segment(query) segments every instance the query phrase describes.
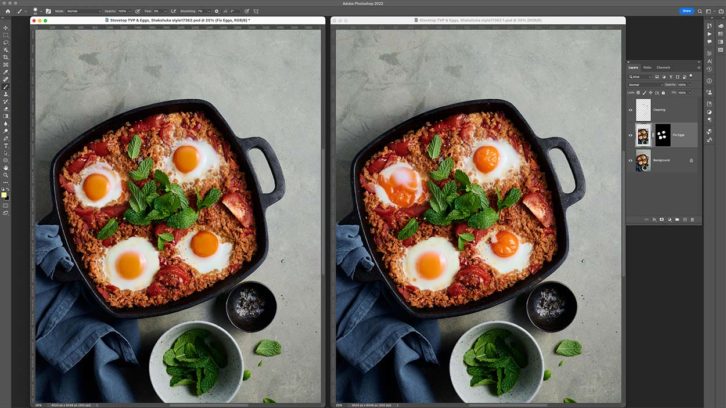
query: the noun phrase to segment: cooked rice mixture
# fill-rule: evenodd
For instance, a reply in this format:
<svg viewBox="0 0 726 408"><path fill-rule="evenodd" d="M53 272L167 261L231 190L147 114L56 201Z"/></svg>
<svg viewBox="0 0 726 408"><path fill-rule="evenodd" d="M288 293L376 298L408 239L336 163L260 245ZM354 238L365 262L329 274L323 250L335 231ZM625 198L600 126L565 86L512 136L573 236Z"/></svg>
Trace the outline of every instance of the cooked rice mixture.
<svg viewBox="0 0 726 408"><path fill-rule="evenodd" d="M234 153L227 142L202 112L183 112L155 115L133 123L127 123L119 129L106 133L99 139L86 145L66 162L59 175L59 183L63 190L63 205L76 249L82 258L84 273L88 274L96 284L99 292L113 308L146 307L165 304L209 287L231 275L241 271L245 263L250 262L257 249L256 230L252 213L251 195ZM198 214L196 221L190 228L178 229L167 226L163 220L153 220L147 225L135 225L129 222L126 215L131 195L127 182L131 182L140 188L150 181L157 184L161 195L163 186L153 178L156 169L166 172L173 182L181 186L191 208ZM161 234L174 239L164 241L163 250L158 252L159 267L149 285L141 289L121 289L110 282L110 277L104 270L104 262L111 247L131 237L141 237L148 240L156 250ZM202 230L211 232L219 238L218 244L232 243L232 250L224 267L201 273L183 260L177 244L187 235ZM101 207L87 206L79 197L78 186L84 183L83 169L98 163L108 164L120 177L121 196ZM175 181L172 171L165 167L174 153L175 147L191 140L211 144L211 150L197 152L201 161L216 155L218 165L205 171L200 178L187 182ZM145 158L151 158L154 164L148 178L134 182L129 176ZM203 198L213 187L221 191L219 199L209 207L199 209L198 195ZM109 238L97 239L101 230L112 217L118 221L118 228ZM128 149L136 134L143 140L138 157L132 159Z"/></svg>
<svg viewBox="0 0 726 408"><path fill-rule="evenodd" d="M540 270L545 263L551 261L557 250L556 228L553 216L551 193L534 152L511 122L500 111L456 115L407 133L400 139L393 141L370 158L359 175L367 217L376 247L400 293L407 303L416 308L449 307L475 301L510 287ZM484 230L473 228L464 221L456 220L449 225L434 225L426 220L426 211L431 209L431 194L426 182L433 181L440 189L455 178L455 169L464 168L474 155L477 149L484 141L507 142L519 158L519 166L489 183L476 183L482 186L490 205L497 209L497 190L504 194L514 188L521 190L521 199L509 208L500 209L497 222ZM404 261L411 247L432 237L445 237L454 247L458 247L459 234L471 234L475 239L463 243L463 249L458 253L459 265L445 288L434 290L420 288L422 279L412 279L411 273L406 274ZM512 232L519 238L519 250L525 242L531 244L531 250L526 257L526 267L503 273L482 259L480 248L491 243L478 244L493 233L502 229ZM422 192L411 206L392 205L390 198L382 199L383 181L381 173L392 165L409 164L421 178ZM455 164L449 176L444 180L436 181L429 175L439 168L441 162L450 156ZM415 217L419 226L411 237L399 240L399 232ZM442 142L439 156L433 159L428 150L436 134ZM409 182L405 175L398 178Z"/></svg>

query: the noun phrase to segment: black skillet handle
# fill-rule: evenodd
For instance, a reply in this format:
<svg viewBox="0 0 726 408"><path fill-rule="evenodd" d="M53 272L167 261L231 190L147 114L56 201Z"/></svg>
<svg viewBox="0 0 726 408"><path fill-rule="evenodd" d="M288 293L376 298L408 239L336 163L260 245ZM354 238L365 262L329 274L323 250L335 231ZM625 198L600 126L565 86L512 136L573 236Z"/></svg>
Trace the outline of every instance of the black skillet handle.
<svg viewBox="0 0 726 408"><path fill-rule="evenodd" d="M280 163L272 147L265 139L258 137L252 137L237 140L244 151L246 156L251 149L259 149L263 154L271 170L275 185L274 189L269 193L261 194L261 202L263 211L270 206L278 201L284 196L285 190L285 181Z"/></svg>
<svg viewBox="0 0 726 408"><path fill-rule="evenodd" d="M584 197L586 189L585 178L580 162L573 148L565 139L558 137L551 137L553 138L540 139L540 144L547 154L551 149L558 149L564 154L574 178L575 183L575 187L573 191L569 193L565 193L559 188L560 200L564 210L579 201Z"/></svg>
<svg viewBox="0 0 726 408"><path fill-rule="evenodd" d="M377 270L375 265L369 270L365 270L364 268L358 267L353 276L353 280L359 282L371 282L381 280L381 277ZM343 218L339 223L341 225L358 225L361 229L364 228L362 222L358 216L356 211L352 211L352 212ZM371 251L367 247L366 250Z"/></svg>

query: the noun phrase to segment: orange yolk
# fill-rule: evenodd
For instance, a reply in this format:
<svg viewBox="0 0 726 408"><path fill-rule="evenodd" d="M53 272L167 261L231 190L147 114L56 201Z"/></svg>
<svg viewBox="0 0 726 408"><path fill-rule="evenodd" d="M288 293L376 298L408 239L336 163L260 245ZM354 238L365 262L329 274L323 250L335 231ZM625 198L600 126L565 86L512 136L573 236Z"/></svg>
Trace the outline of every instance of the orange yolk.
<svg viewBox="0 0 726 408"><path fill-rule="evenodd" d="M200 159L198 150L193 146L185 145L179 147L174 151L173 156L173 162L175 166L179 171L183 173L187 173L195 169L199 163Z"/></svg>
<svg viewBox="0 0 726 408"><path fill-rule="evenodd" d="M446 264L445 258L441 254L434 252L426 252L420 256L416 262L416 268L420 276L425 279L430 280L438 278L444 272Z"/></svg>
<svg viewBox="0 0 726 408"><path fill-rule="evenodd" d="M129 280L139 277L143 271L144 261L143 257L139 254L133 251L129 251L121 254L117 259L116 266L117 271L122 278Z"/></svg>
<svg viewBox="0 0 726 408"><path fill-rule="evenodd" d="M496 242L491 244L491 247L493 251L497 256L505 258L513 255L517 252L519 245L519 241L516 235L508 231L502 231L498 232L496 236Z"/></svg>
<svg viewBox="0 0 726 408"><path fill-rule="evenodd" d="M417 174L413 169L403 168L397 169L387 178L380 174L378 180L379 184L385 191L390 201L399 207L406 208L412 206L416 200L416 193L419 186Z"/></svg>
<svg viewBox="0 0 726 408"><path fill-rule="evenodd" d="M190 245L192 250L197 256L202 257L207 257L213 255L217 250L219 242L217 237L213 233L206 231L202 231L197 233L192 237Z"/></svg>
<svg viewBox="0 0 726 408"><path fill-rule="evenodd" d="M499 153L497 149L493 146L482 146L476 150L473 160L478 170L484 173L488 173L495 169L499 162Z"/></svg>
<svg viewBox="0 0 726 408"><path fill-rule="evenodd" d="M101 199L107 195L110 189L110 183L108 179L105 175L97 173L93 173L88 176L84 179L82 188L84 192L89 199L93 201L97 201Z"/></svg>

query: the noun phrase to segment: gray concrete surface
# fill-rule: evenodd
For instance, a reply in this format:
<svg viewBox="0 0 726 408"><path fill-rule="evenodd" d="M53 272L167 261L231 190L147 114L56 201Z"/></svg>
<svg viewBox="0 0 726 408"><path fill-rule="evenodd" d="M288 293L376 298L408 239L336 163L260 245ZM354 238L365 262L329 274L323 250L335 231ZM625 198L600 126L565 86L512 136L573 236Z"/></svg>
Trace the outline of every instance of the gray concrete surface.
<svg viewBox="0 0 726 408"><path fill-rule="evenodd" d="M165 330L180 322L199 319L211 321L229 330L239 343L247 366L253 372L251 380L244 382L234 401L259 403L265 395L279 402L319 402L321 398L321 162L321 65L321 39L318 31L54 31L38 31L36 54L36 98L35 191L36 215L41 218L51 210L47 178L49 162L55 153L69 141L90 127L118 113L142 105L177 98L199 98L208 100L218 108L239 137L259 136L268 140L278 155L287 181L286 196L267 211L270 250L266 260L250 279L265 283L277 296L278 312L274 322L260 333L246 334L233 328L227 321L223 311L214 300L171 315L140 320L143 348L136 384L139 401L158 401L148 381L148 355L156 340ZM283 355L271 358L261 358L253 354L254 345L262 338L278 339L283 345ZM256 154L252 160L265 191L272 190L272 178L261 154Z"/></svg>
<svg viewBox="0 0 726 408"><path fill-rule="evenodd" d="M518 323L531 332L542 348L546 365L552 372L552 378L544 384L534 401L556 403L569 396L579 402L619 402L621 398L621 192L620 117L621 38L619 31L531 31L443 31L352 31L337 31L335 104L336 126L336 216L339 220L352 210L349 168L353 156L373 138L402 121L424 111L451 103L480 98L501 98L513 103L540 137L558 136L566 138L573 146L583 166L587 181L587 193L584 199L569 209L567 215L570 232L570 249L567 261L549 278L565 283L576 293L579 305L578 314L572 325L560 333L548 334L529 325L521 301L513 300L479 313L441 320L442 340L441 368L433 370L435 390L439 401L459 401L448 379L448 357L455 342L466 330L480 322L500 319ZM553 351L557 343L564 338L578 339L583 345L584 355L571 358L558 357ZM560 152L554 155L556 170L566 192L575 184ZM567 360L561 368L557 365L561 359Z"/></svg>

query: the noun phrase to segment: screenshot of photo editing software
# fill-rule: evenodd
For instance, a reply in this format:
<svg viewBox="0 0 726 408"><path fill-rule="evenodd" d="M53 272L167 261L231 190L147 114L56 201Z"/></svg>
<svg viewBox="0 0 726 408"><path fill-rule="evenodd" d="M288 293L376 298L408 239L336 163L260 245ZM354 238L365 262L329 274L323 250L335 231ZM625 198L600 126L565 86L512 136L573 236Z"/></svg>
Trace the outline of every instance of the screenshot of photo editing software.
<svg viewBox="0 0 726 408"><path fill-rule="evenodd" d="M726 408L726 5L725 1L621 0L386 0L380 1L204 0L0 0L0 159L0 407L252 407L275 404L287 407L521 407Z"/></svg>

